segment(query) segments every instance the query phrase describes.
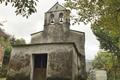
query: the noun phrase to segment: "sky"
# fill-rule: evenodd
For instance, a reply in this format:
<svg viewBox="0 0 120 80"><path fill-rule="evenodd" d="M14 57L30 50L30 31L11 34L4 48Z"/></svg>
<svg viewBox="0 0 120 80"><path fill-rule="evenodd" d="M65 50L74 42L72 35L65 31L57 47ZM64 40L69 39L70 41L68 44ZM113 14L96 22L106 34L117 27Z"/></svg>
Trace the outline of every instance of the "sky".
<svg viewBox="0 0 120 80"><path fill-rule="evenodd" d="M23 38L28 42L26 43L30 43L31 38L30 34L40 31L42 31L44 26L43 27L44 23L44 13L48 11L56 2L58 2L62 5L64 2L64 0L42 0L44 1L39 1L37 5L37 13L32 14L27 20L25 17L20 16L16 16L15 11L14 13L15 9L10 6L12 5L4 6L2 3L0 6L0 22L5 21L4 26L0 26L3 29L8 33L15 36L17 38ZM73 26L72 24L71 26L69 27L73 30L85 32L85 51L86 59L90 60L94 58L96 54L99 50L99 43L96 38L92 32L89 23L88 25L84 25L82 22L80 25L77 25L77 24ZM72 11L71 15L76 15L75 12L76 11Z"/></svg>

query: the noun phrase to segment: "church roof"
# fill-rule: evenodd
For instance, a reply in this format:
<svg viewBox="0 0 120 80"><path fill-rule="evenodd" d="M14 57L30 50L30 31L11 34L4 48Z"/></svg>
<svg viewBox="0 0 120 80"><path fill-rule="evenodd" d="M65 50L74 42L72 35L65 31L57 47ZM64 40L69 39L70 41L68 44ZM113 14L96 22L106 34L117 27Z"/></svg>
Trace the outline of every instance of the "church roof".
<svg viewBox="0 0 120 80"><path fill-rule="evenodd" d="M47 11L48 12L58 11L67 10L66 8L61 5L57 2L54 6Z"/></svg>

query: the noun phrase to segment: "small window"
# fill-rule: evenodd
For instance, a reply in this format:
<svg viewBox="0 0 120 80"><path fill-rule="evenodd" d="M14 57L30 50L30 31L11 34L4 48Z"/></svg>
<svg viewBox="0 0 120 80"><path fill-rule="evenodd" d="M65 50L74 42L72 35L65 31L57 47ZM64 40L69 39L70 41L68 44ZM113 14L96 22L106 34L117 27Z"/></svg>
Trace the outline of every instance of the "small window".
<svg viewBox="0 0 120 80"><path fill-rule="evenodd" d="M59 16L59 22L63 22L63 13L60 13Z"/></svg>
<svg viewBox="0 0 120 80"><path fill-rule="evenodd" d="M50 23L53 24L54 24L54 14L51 14L50 17Z"/></svg>

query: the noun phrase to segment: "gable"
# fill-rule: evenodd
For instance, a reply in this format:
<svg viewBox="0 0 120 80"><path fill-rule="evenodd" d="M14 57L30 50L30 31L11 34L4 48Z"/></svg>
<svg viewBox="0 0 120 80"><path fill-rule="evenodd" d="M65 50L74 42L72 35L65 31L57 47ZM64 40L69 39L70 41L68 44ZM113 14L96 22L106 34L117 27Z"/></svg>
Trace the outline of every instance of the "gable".
<svg viewBox="0 0 120 80"><path fill-rule="evenodd" d="M47 12L51 12L56 11L66 10L66 8L61 5L57 2L54 6L47 11Z"/></svg>

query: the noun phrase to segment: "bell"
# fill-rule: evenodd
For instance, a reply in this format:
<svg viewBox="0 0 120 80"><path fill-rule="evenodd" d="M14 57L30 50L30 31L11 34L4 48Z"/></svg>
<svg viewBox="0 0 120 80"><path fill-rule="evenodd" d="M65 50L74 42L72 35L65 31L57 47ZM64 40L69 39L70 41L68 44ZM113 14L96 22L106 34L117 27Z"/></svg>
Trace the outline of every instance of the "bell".
<svg viewBox="0 0 120 80"><path fill-rule="evenodd" d="M63 22L63 18L60 18L60 22Z"/></svg>

